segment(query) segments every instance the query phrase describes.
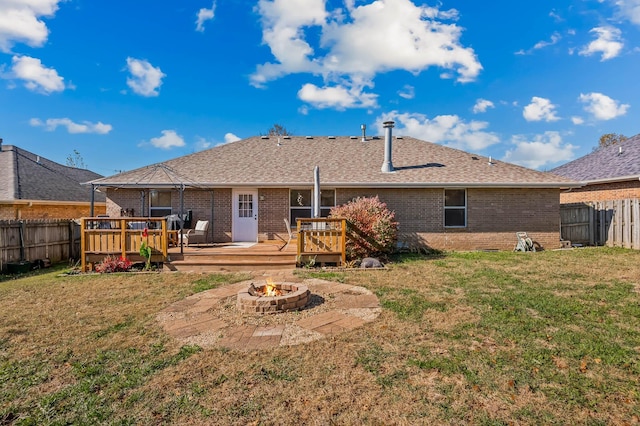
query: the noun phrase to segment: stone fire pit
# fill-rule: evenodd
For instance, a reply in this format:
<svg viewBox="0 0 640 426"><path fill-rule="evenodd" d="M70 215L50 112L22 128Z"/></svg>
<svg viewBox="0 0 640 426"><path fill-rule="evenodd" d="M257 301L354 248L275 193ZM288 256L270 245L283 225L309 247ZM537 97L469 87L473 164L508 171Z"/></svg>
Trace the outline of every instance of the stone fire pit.
<svg viewBox="0 0 640 426"><path fill-rule="evenodd" d="M308 304L311 298L311 292L307 286L295 283L277 283L267 282L263 285L256 286L253 282L247 287L239 291L237 295L237 307L240 311L248 313L276 313L302 309Z"/></svg>

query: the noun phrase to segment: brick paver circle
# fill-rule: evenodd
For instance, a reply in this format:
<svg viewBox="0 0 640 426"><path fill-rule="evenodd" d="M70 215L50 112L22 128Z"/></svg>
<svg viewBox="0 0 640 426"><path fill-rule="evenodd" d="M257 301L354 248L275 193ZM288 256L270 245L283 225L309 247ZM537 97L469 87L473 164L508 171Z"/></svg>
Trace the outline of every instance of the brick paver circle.
<svg viewBox="0 0 640 426"><path fill-rule="evenodd" d="M236 307L237 295L252 283L257 286L265 284L262 280L251 280L201 292L174 303L159 313L157 319L166 332L183 343L194 344L204 347L222 347L241 350L256 350L301 344L354 329L377 318L381 310L378 299L371 291L363 287L316 279L306 279L301 283L311 291L311 301L303 310L271 314L260 314L243 312Z"/></svg>

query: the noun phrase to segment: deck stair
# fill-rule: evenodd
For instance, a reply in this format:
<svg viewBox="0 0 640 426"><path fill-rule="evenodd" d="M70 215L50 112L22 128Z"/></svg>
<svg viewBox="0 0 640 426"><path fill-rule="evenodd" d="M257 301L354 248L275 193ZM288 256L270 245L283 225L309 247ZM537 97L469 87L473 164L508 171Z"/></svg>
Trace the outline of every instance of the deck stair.
<svg viewBox="0 0 640 426"><path fill-rule="evenodd" d="M268 270L296 269L296 246L292 244L283 251L278 250L279 246L276 242L257 243L249 248L237 247L230 245L223 245L215 247L187 247L181 254L179 248L172 248L169 252L169 262L164 263L164 269L168 271L199 272Z"/></svg>

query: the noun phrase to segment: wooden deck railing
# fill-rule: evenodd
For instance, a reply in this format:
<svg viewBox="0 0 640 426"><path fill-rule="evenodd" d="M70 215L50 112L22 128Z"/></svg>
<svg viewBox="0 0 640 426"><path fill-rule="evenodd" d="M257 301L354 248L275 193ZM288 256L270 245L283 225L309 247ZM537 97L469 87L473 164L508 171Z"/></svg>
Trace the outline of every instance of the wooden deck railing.
<svg viewBox="0 0 640 426"><path fill-rule="evenodd" d="M163 218L138 218L126 217L119 218L99 217L81 218L81 263L82 271L86 272L89 265L102 260L108 255L126 258L133 261L145 261L139 252L143 241L152 249L151 262L162 262L167 258L168 244L167 221ZM143 232L146 227L148 236L143 236Z"/></svg>
<svg viewBox="0 0 640 426"><path fill-rule="evenodd" d="M300 262L305 262L312 259L317 263L334 262L343 265L346 263L346 230L347 226L346 219L340 218L318 218L314 219L301 218L297 219L298 243L298 258Z"/></svg>

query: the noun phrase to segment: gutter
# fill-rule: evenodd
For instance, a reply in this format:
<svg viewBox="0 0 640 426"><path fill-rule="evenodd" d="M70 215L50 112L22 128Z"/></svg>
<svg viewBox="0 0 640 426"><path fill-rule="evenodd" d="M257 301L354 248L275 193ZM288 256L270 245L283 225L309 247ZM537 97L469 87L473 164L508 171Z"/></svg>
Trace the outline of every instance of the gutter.
<svg viewBox="0 0 640 426"><path fill-rule="evenodd" d="M23 205L31 206L32 205L49 205L53 206L57 205L68 206L84 206L90 203L87 201L64 201L42 200L29 200L22 199L18 200L0 200L0 204ZM96 202L96 205L106 205L106 201Z"/></svg>
<svg viewBox="0 0 640 426"><path fill-rule="evenodd" d="M581 183L586 186L587 185L601 184L606 183L610 183L626 181L640 180L640 175L630 175L628 176L619 177L611 178L605 178L590 180L582 181Z"/></svg>
<svg viewBox="0 0 640 426"><path fill-rule="evenodd" d="M322 187L341 188L375 188L379 189L388 188L557 188L561 189L576 188L584 186L584 182L517 183L489 182L485 183L471 182L455 182L441 183L437 182L427 183L418 182L406 183L382 183L360 182L347 183L343 182L323 182ZM211 188L278 188L301 187L309 187L313 186L313 181L305 182L283 182L277 183L251 182L200 183L198 188L202 189ZM142 184L120 183L115 182L108 184L96 184L96 187L131 189L149 188L164 189L174 189L176 184L160 184L156 183Z"/></svg>

